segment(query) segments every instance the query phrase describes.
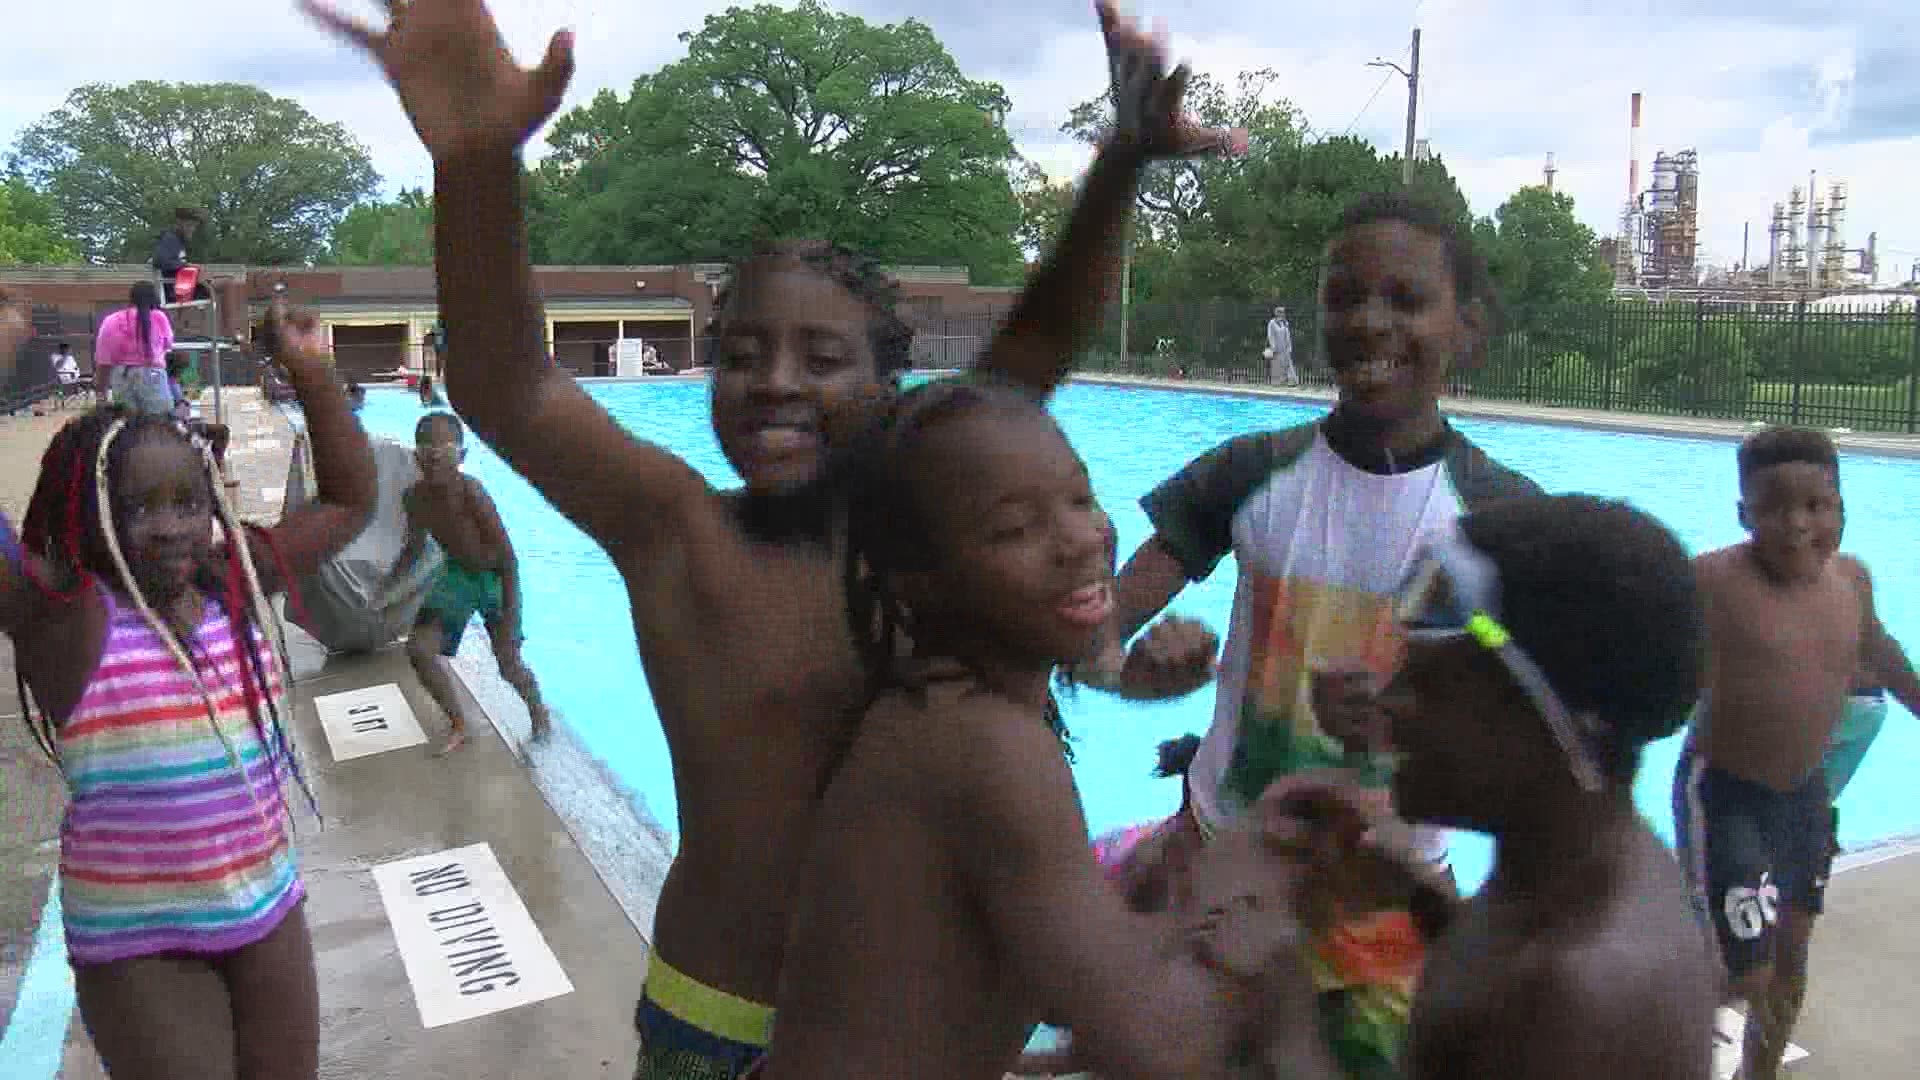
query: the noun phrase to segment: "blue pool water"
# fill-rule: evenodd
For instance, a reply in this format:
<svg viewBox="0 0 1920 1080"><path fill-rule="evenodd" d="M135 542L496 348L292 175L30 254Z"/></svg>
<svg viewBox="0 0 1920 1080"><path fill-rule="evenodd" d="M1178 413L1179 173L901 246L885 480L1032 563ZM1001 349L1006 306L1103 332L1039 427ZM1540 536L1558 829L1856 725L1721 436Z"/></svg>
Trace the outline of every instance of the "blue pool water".
<svg viewBox="0 0 1920 1080"><path fill-rule="evenodd" d="M643 680L623 587L606 556L485 447L471 439L466 468L492 492L517 546L525 582L526 655L558 713L670 832L675 830L676 808L667 748ZM1740 540L1733 447L1727 442L1467 419L1456 425L1491 454L1555 492L1585 492L1628 499L1666 521L1695 552ZM1054 410L1089 465L1097 491L1119 528L1123 558L1150 533L1137 499L1198 454L1239 433L1298 424L1323 411L1315 405L1179 391L1075 385L1060 392ZM1122 704L1089 692L1065 703L1068 721L1078 737L1076 773L1089 822L1095 831L1171 812L1178 804L1177 784L1149 779L1159 740L1205 730L1211 720L1212 694L1205 692L1179 702L1150 706ZM1854 456L1843 462L1843 484L1851 512L1845 546L1875 571L1881 615L1895 635L1920 652L1920 564L1911 555L1920 524L1920 461ZM676 451L718 485L737 484L710 432L704 382L598 383L588 389L629 431ZM1844 798L1843 841L1849 848L1920 829L1920 805L1907 778L1920 771L1920 732L1899 707ZM1637 793L1640 807L1662 833L1671 838L1670 792L1676 739L1649 748ZM1205 583L1187 588L1170 610L1226 627L1236 571L1230 559ZM397 391L373 391L362 417L372 433L409 441L420 410L416 397ZM1483 880L1491 850L1480 838L1462 836L1453 852L1464 885Z"/></svg>

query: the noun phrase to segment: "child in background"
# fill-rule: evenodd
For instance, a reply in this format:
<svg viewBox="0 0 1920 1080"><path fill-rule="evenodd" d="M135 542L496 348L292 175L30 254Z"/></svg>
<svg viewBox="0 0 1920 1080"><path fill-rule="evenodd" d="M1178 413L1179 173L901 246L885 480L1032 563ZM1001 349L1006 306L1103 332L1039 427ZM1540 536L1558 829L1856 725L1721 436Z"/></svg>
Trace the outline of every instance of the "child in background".
<svg viewBox="0 0 1920 1080"><path fill-rule="evenodd" d="M80 1012L108 1073L160 1080L196 1080L209 1076L313 1078L317 1074L318 1006L313 957L282 787L298 766L286 733L285 670L271 645L274 617L265 595L312 571L362 530L377 496L372 451L330 376L312 320L292 319L282 329L313 447L317 497L269 530L237 522L202 452L173 417L117 407L98 409L65 424L48 447L18 541L0 518L0 627L14 640L26 722L66 778L71 798L61 837L62 905Z"/></svg>
<svg viewBox="0 0 1920 1080"><path fill-rule="evenodd" d="M1182 815L1190 813L1191 793L1185 778L1201 742L1200 736L1191 734L1159 744L1155 777L1181 779L1183 801L1174 816L1148 823L1124 826L1097 837L1093 844L1094 856L1134 912L1149 913L1163 911L1171 902L1170 886L1197 845L1190 842L1187 832L1176 827Z"/></svg>
<svg viewBox="0 0 1920 1080"><path fill-rule="evenodd" d="M195 416L192 404L188 399L181 381L190 364L186 354L176 353L169 356L167 367L169 387L174 399L173 417L191 434L205 439L209 444L216 466L222 475L226 475L226 454L231 438L230 428L226 425L203 420ZM223 484L229 488L239 487L239 479L227 476Z"/></svg>
<svg viewBox="0 0 1920 1080"><path fill-rule="evenodd" d="M1812 924L1820 912L1835 845L1832 799L1823 764L1861 670L1913 692L1912 671L1876 616L1870 576L1863 564L1838 552L1844 520L1836 450L1825 433L1772 427L1745 439L1737 455L1741 496L1737 511L1750 540L1699 556L1696 563L1706 620L1708 656L1697 709L1675 776L1676 833L1702 918L1712 925L1726 970L1725 997L1749 1004L1741 1075L1748 1080L1776 1077L1804 998Z"/></svg>
<svg viewBox="0 0 1920 1080"><path fill-rule="evenodd" d="M1137 826L1095 841L1095 854L1134 912L1164 915L1170 933L1189 933L1194 916L1239 907L1287 913L1301 926L1311 947L1310 965L1319 999L1320 1028L1335 1067L1346 1080L1384 1080L1398 1076L1410 1005L1427 944L1444 929L1456 899L1452 884L1417 853L1410 830L1384 817L1372 835L1358 840L1343 798L1329 802L1321 788L1346 776L1320 770L1277 780L1250 811L1201 844L1191 832L1175 828L1179 815L1143 832ZM1080 1074L1087 1066L1070 1042L1061 1048L1023 1055L1014 1072L1022 1077ZM1161 744L1161 775L1183 775L1200 740L1191 735Z"/></svg>
<svg viewBox="0 0 1920 1080"><path fill-rule="evenodd" d="M1489 882L1457 911L1426 955L1401 1074L1412 1080L1467 1076L1519 1080L1708 1080L1713 1040L1713 962L1687 907L1682 873L1633 805L1633 786L1643 747L1679 730L1699 676L1700 620L1693 576L1681 543L1655 520L1621 503L1580 496L1517 498L1468 515L1428 543L1396 605L1407 657L1380 702L1400 762L1391 780L1395 811L1411 821L1486 832L1496 843Z"/></svg>
<svg viewBox="0 0 1920 1080"><path fill-rule="evenodd" d="M1263 925L1251 965L1224 965L1200 943L1166 936L1160 920L1131 914L1091 855L1050 683L1055 666L1082 658L1096 646L1112 605L1108 528L1081 462L1046 412L1025 393L951 381L911 390L850 460L862 478L849 486L847 566L850 623L873 672L871 705L827 773L828 785L804 870L764 1076L770 1079L857 1076L1000 1080L1041 1019L1073 1028L1078 1054L1101 1074L1117 1077L1229 1077L1243 1047L1291 1030L1301 1037L1282 1057L1303 1067L1322 1063L1310 987L1289 920Z"/></svg>
<svg viewBox="0 0 1920 1080"><path fill-rule="evenodd" d="M412 0L379 31L308 0L306 10L382 65L435 163L439 295L456 363L447 370L452 401L478 434L610 555L627 588L642 660L673 759L682 843L660 894L647 981L638 1010L643 1077L734 1077L765 1049L798 874L827 762L862 700L867 675L846 631L838 504L842 484L827 464L910 363L913 331L898 315L899 289L875 260L819 243L785 244L738 263L716 307L712 385L713 433L745 489L721 492L676 454L634 438L565 372L546 365L545 326L526 246L521 144L558 106L572 71L571 36L558 34L537 69L517 67L483 5L464 0ZM1163 44L1101 4L1118 114L1060 239L1034 274L980 364L1044 395L1062 380L1117 289L1128 221L1142 171L1154 160L1226 149L1225 135L1180 122L1186 70L1169 70Z"/></svg>
<svg viewBox="0 0 1920 1080"><path fill-rule="evenodd" d="M346 391L350 407L356 414L363 410L366 400L366 388L356 381L348 381Z"/></svg>
<svg viewBox="0 0 1920 1080"><path fill-rule="evenodd" d="M1131 557L1118 579L1116 619L1099 660L1074 671L1076 681L1120 692L1125 685L1191 687L1215 668L1212 641L1191 635L1122 647L1189 583L1205 580L1228 553L1236 554L1239 577L1219 678L1214 720L1187 776L1191 798L1158 843L1130 852L1129 863L1194 849L1287 775L1331 767L1357 769L1384 791L1393 761L1372 722L1373 696L1397 664L1401 647L1392 614L1393 592L1411 567L1421 537L1447 528L1458 516L1511 495L1537 492L1532 482L1493 461L1447 423L1438 406L1449 372L1479 356L1496 322L1496 298L1469 236L1444 210L1397 194L1365 197L1349 208L1328 251L1320 324L1340 397L1328 417L1293 428L1240 436L1201 456L1141 501L1156 531ZM1435 867L1445 868L1446 834L1428 826L1414 836ZM1164 872L1130 864L1123 876L1150 879Z"/></svg>
<svg viewBox="0 0 1920 1080"><path fill-rule="evenodd" d="M446 404L438 392L432 375L423 373L419 379L417 390L419 399L423 407L430 409L438 409L445 408Z"/></svg>
<svg viewBox="0 0 1920 1080"><path fill-rule="evenodd" d="M530 713L533 740L544 740L551 724L532 673L522 659L521 595L515 553L494 504L478 481L460 471L465 455L462 424L451 413L437 412L423 416L416 426L416 455L421 479L403 495L409 530L403 549L377 595L387 595L393 583L407 578L431 538L445 553L438 575L416 617L408 642L408 656L423 686L449 718L450 734L441 754L459 750L466 742L466 725L445 659L456 655L468 624L477 613L484 622L501 675L520 694Z"/></svg>

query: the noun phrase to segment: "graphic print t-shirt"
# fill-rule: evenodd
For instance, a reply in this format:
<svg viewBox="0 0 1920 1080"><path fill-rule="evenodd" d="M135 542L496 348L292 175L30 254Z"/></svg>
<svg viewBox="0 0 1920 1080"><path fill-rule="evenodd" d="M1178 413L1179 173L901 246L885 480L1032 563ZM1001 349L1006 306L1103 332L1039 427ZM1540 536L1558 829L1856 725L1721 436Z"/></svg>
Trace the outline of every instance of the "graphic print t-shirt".
<svg viewBox="0 0 1920 1080"><path fill-rule="evenodd" d="M1531 482L1498 464L1450 427L1436 447L1386 474L1360 468L1337 453L1318 423L1235 438L1193 462L1141 500L1158 534L1192 581L1204 580L1230 551L1237 557L1240 574L1218 680L1215 718L1189 773L1194 807L1208 824L1223 824L1253 802L1273 779L1324 756L1326 741L1310 705L1311 674L1320 664L1358 661L1383 678L1397 667L1402 649L1392 619L1393 592L1402 584L1422 543L1466 512L1496 498L1539 492ZM1444 855L1445 835L1430 829L1421 838L1428 855Z"/></svg>

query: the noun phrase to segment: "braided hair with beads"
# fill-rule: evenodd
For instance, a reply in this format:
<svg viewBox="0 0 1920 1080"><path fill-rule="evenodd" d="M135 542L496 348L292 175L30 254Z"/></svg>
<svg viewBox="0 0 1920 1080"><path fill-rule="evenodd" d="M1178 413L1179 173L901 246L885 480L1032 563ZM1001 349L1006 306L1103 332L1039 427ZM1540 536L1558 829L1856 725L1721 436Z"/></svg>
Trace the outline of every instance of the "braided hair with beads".
<svg viewBox="0 0 1920 1080"><path fill-rule="evenodd" d="M225 613L240 649L245 702L263 747L288 765L317 818L318 812L283 721L274 689L276 663L284 686L287 669L283 644L272 631L277 625L254 562L252 538L276 561L279 579L292 584L268 530L241 525L227 501L207 443L172 417L139 413L118 405L99 408L67 422L49 444L22 524L20 543L52 569L45 579L26 562L28 580L55 604L72 603L107 582L126 595L184 672L200 689L212 720L213 701L181 639L147 601L127 561L113 507L113 488L131 448L146 437L177 438L198 452L212 507L226 544L216 562L199 568L194 583ZM58 729L43 709L36 717L24 679L16 674L26 724L43 751L58 763ZM238 768L237 751L226 744L229 757Z"/></svg>
<svg viewBox="0 0 1920 1080"><path fill-rule="evenodd" d="M748 264L763 261L788 261L815 271L842 287L869 307L868 338L878 375L892 380L911 367L911 348L915 332L897 312L904 293L878 260L826 241L806 240L761 244L750 255L736 261L730 266L729 283L716 294L707 331L710 349L718 342L737 279Z"/></svg>
<svg viewBox="0 0 1920 1080"><path fill-rule="evenodd" d="M841 461L847 510L844 569L850 628L868 676L868 704L889 689L919 690L935 679L916 672L907 659L911 652L912 615L888 583L895 574L927 569L938 544L923 516L906 463L908 447L932 429L980 409L1037 406L1022 389L1003 386L984 376L930 382L896 395ZM1049 697L1045 718L1070 762L1073 758L1070 735L1056 699ZM852 728L826 777L830 779L858 731Z"/></svg>

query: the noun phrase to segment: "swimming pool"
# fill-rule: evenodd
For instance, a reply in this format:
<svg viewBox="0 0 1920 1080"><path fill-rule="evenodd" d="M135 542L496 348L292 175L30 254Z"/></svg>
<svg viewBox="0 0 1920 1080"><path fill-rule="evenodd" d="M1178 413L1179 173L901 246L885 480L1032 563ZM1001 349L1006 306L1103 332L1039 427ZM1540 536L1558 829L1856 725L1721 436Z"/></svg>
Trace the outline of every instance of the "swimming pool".
<svg viewBox="0 0 1920 1080"><path fill-rule="evenodd" d="M497 501L523 563L526 653L550 702L570 728L669 833L675 832L676 808L668 751L639 664L624 587L605 555L484 446L470 438L467 466ZM1731 442L1462 418L1455 425L1494 456L1555 492L1582 492L1625 498L1666 521L1695 552L1741 539L1734 509L1738 493ZM1239 433L1293 425L1321 414L1321 407L1276 400L1148 388L1072 385L1060 392L1053 409L1089 465L1097 492L1118 526L1123 558L1150 533L1139 497L1196 455ZM1159 740L1207 729L1213 696L1206 691L1175 703L1133 706L1086 692L1062 704L1077 741L1075 770L1090 826L1097 832L1177 808L1178 785L1149 778ZM1843 460L1843 485L1852 511L1845 546L1875 571L1881 617L1911 649L1920 650L1920 564L1910 556L1920 525L1920 460L1852 456ZM717 485L737 484L710 431L705 382L589 383L587 389L630 431L678 452ZM1897 705L1893 717L1844 798L1842 843L1851 848L1920 830L1920 805L1907 778L1920 768L1920 733ZM1670 790L1678 739L1650 747L1636 793L1639 805L1661 834L1671 840ZM1186 589L1171 610L1225 629L1237 573L1230 558L1206 583ZM422 409L410 393L375 390L362 416L371 433L408 441ZM1453 857L1463 884L1477 887L1488 867L1491 848L1482 838L1460 836Z"/></svg>

